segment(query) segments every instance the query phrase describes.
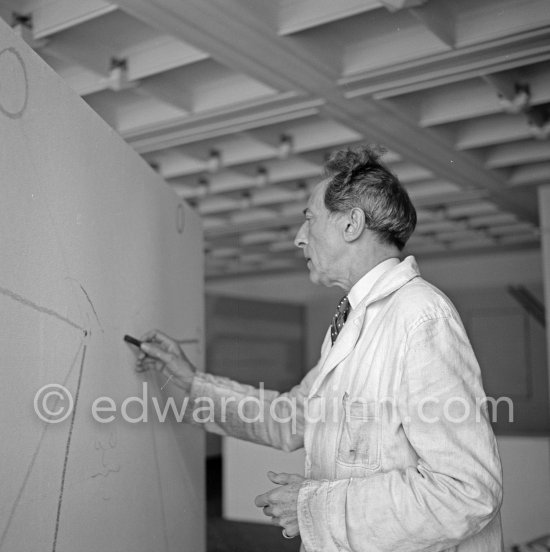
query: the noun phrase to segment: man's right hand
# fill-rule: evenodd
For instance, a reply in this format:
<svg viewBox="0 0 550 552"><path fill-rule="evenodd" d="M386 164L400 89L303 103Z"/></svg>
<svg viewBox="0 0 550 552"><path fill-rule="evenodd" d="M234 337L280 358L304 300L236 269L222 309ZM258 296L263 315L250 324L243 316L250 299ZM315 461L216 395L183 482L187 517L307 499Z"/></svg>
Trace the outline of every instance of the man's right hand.
<svg viewBox="0 0 550 552"><path fill-rule="evenodd" d="M187 392L190 390L196 368L192 364L187 357L179 344L176 340L157 330L151 330L145 334L140 338L143 343L141 345L136 367L136 371L144 371L149 369L153 369L164 372L174 384Z"/></svg>

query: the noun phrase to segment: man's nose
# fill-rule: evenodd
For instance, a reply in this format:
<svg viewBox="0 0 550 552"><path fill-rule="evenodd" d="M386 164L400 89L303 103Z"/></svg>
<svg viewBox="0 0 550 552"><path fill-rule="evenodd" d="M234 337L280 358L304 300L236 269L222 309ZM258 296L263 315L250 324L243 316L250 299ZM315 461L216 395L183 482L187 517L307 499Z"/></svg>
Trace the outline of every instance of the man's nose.
<svg viewBox="0 0 550 552"><path fill-rule="evenodd" d="M299 229L294 240L294 244L296 247L303 248L307 243L306 235L305 232L304 228L305 226L305 222Z"/></svg>

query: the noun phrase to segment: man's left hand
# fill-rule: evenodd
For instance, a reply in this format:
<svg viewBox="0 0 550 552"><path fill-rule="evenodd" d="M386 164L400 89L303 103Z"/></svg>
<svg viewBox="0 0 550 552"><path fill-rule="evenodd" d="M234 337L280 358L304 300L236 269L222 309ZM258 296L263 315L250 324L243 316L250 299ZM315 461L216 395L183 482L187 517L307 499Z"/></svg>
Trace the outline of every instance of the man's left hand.
<svg viewBox="0 0 550 552"><path fill-rule="evenodd" d="M256 497L255 501L255 505L263 509L265 515L271 517L271 523L282 527L288 538L299 535L299 530L297 508L299 490L305 478L299 475L283 473L278 474L270 471L267 475L272 482L280 486Z"/></svg>

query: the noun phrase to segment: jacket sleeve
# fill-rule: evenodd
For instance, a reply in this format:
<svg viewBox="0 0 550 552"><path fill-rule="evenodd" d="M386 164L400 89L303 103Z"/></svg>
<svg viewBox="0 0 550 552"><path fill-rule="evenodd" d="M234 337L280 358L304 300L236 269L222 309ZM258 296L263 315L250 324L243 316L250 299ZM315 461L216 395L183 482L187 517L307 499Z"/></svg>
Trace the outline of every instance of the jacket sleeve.
<svg viewBox="0 0 550 552"><path fill-rule="evenodd" d="M402 552L416 550L431 552L446 550L482 530L497 514L502 500L501 467L496 442L488 418L479 368L467 337L460 321L451 316L424 320L409 332L402 356L397 405L393 415L399 416L405 433L418 458L416 464L405 469L373 473L369 476L331 481L307 481L301 488L299 498L299 521L302 540L308 552L334 549L361 552Z"/></svg>
<svg viewBox="0 0 550 552"><path fill-rule="evenodd" d="M244 385L230 379L205 373L197 373L193 381L184 421L197 425L201 425L208 431L226 436L230 436L288 451L303 447L304 419L305 400L312 382L317 375L317 366L309 371L301 382L286 393Z"/></svg>

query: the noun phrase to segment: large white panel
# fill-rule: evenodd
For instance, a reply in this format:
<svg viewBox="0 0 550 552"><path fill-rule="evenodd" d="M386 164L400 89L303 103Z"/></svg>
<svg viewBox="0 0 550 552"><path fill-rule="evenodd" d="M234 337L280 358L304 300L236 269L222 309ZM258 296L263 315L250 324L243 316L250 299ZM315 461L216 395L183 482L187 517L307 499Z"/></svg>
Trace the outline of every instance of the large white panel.
<svg viewBox="0 0 550 552"><path fill-rule="evenodd" d="M0 28L0 163L2 178L0 229L0 307L1 311L0 354L2 375L0 436L3 444L0 459L0 551L53 551L199 551L204 549L202 437L195 429L153 421L152 396L159 396L166 378L134 373L134 351L121 340L125 333L137 335L154 326L178 337L203 339L202 238L199 220L153 172L153 171L2 22ZM46 384L64 384L73 397L74 409L64 421L53 425L38 418L32 405L36 391ZM132 424L122 419L120 408L125 398L143 396L143 384L147 384L149 422ZM101 424L92 418L92 402L102 396L112 397L117 408L114 422ZM70 403L51 395L46 404L52 412ZM189 355L201 365L200 345L190 344ZM136 417L142 406L135 400L131 412Z"/></svg>

